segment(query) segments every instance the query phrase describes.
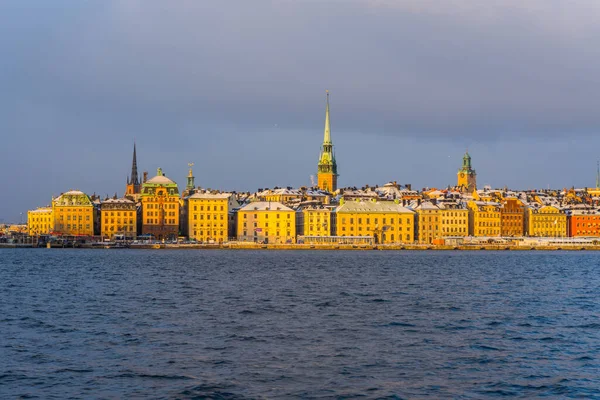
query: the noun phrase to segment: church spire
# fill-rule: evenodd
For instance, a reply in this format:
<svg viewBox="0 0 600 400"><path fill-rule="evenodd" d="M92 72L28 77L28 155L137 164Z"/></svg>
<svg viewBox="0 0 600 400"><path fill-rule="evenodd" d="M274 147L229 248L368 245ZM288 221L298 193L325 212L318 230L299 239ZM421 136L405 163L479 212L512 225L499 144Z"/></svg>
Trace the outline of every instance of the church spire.
<svg viewBox="0 0 600 400"><path fill-rule="evenodd" d="M597 167L596 184L596 188L600 188L600 161L597 161Z"/></svg>
<svg viewBox="0 0 600 400"><path fill-rule="evenodd" d="M325 121L324 136L324 140L323 144L325 145L326 144L331 145L332 143L331 139L330 126L330 119L329 98L329 92L330 91L326 90L326 112Z"/></svg>
<svg viewBox="0 0 600 400"><path fill-rule="evenodd" d="M130 184L135 185L139 185L139 178L137 168L136 146L135 142L134 141L133 157L132 162L132 166L130 180Z"/></svg>

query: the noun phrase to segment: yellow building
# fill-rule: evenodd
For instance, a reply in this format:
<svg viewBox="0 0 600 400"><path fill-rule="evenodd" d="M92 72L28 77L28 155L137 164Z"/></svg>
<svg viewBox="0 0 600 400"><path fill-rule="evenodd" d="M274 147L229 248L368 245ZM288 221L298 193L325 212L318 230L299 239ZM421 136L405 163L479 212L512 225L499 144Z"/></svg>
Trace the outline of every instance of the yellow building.
<svg viewBox="0 0 600 400"><path fill-rule="evenodd" d="M441 237L464 236L468 236L469 232L469 210L459 203L453 202L443 202L437 204L440 208L441 224Z"/></svg>
<svg viewBox="0 0 600 400"><path fill-rule="evenodd" d="M554 206L544 206L539 208L528 208L526 212L526 227L528 236L545 237L565 237L567 234L567 216L564 211Z"/></svg>
<svg viewBox="0 0 600 400"><path fill-rule="evenodd" d="M324 138L321 152L318 164L318 172L317 176L318 180L318 187L322 190L333 192L337 190L337 165L334 152L333 151L333 144L331 139L330 126L329 101L329 93L327 90L326 114L325 119Z"/></svg>
<svg viewBox="0 0 600 400"><path fill-rule="evenodd" d="M136 205L133 201L126 198L108 199L102 202L100 206L100 214L101 236L112 239L116 235L122 235L126 238L135 238L137 235L137 210Z"/></svg>
<svg viewBox="0 0 600 400"><path fill-rule="evenodd" d="M463 157L463 161L461 169L457 173L457 185L461 191L472 192L476 189L476 171L472 168L471 161L471 157L467 151Z"/></svg>
<svg viewBox="0 0 600 400"><path fill-rule="evenodd" d="M188 238L203 242L210 242L221 243L228 240L229 225L229 221L228 217L232 207L236 207L237 203L232 193L208 192L197 192L187 198Z"/></svg>
<svg viewBox="0 0 600 400"><path fill-rule="evenodd" d="M37 235L50 234L54 229L54 220L53 211L51 207L43 207L28 211L27 225L28 229L28 234L32 236Z"/></svg>
<svg viewBox="0 0 600 400"><path fill-rule="evenodd" d="M332 231L332 209L330 208L319 206L309 207L302 210L303 220L303 232L304 236L317 236L322 237L327 236L331 236Z"/></svg>
<svg viewBox="0 0 600 400"><path fill-rule="evenodd" d="M144 182L143 182L140 196L142 207L142 234L147 235L151 235L158 240L171 239L177 239L179 231L180 198L177 184L173 181L165 176L161 168L158 168L156 176Z"/></svg>
<svg viewBox="0 0 600 400"><path fill-rule="evenodd" d="M341 204L337 209L336 236L370 236L374 238L376 243L411 243L415 240L414 212L393 201L348 201Z"/></svg>
<svg viewBox="0 0 600 400"><path fill-rule="evenodd" d="M94 224L96 213L96 209L88 195L80 191L73 190L62 194L52 201L52 210L54 218L54 232L58 234L67 235L88 235L90 236L94 234Z"/></svg>
<svg viewBox="0 0 600 400"><path fill-rule="evenodd" d="M260 201L250 203L243 207L238 211L237 234L239 241L249 241L269 243L295 243L296 239L296 214L294 210L278 202L265 202Z"/></svg>
<svg viewBox="0 0 600 400"><path fill-rule="evenodd" d="M469 201L467 205L469 210L469 234L473 236L488 237L501 236L501 220L500 207L499 203L491 202L473 201Z"/></svg>
<svg viewBox="0 0 600 400"><path fill-rule="evenodd" d="M414 208L418 216L417 221L417 232L418 242L421 243L431 244L436 239L441 238L441 212L440 208L428 201L426 201Z"/></svg>

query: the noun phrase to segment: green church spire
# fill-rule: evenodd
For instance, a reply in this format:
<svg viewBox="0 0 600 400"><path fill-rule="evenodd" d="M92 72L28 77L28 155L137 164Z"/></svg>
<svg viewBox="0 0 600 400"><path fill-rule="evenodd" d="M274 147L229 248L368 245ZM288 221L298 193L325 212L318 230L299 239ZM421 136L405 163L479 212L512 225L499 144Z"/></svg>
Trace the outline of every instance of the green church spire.
<svg viewBox="0 0 600 400"><path fill-rule="evenodd" d="M329 93L327 89L326 106L325 124L324 133L324 138L320 155L318 166L318 173L332 173L337 175L337 165L334 154L333 149L333 144L331 140L330 123Z"/></svg>

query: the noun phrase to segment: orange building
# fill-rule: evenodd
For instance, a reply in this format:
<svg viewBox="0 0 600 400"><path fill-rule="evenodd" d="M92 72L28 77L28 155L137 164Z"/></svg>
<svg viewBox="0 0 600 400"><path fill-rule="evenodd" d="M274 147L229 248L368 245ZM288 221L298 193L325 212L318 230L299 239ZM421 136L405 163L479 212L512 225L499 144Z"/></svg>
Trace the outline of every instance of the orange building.
<svg viewBox="0 0 600 400"><path fill-rule="evenodd" d="M600 213L595 210L571 210L568 219L568 235L571 237L600 237Z"/></svg>
<svg viewBox="0 0 600 400"><path fill-rule="evenodd" d="M520 237L524 235L524 225L525 207L522 201L521 201L515 197L508 197L503 200L500 208L501 224L501 236L507 236Z"/></svg>

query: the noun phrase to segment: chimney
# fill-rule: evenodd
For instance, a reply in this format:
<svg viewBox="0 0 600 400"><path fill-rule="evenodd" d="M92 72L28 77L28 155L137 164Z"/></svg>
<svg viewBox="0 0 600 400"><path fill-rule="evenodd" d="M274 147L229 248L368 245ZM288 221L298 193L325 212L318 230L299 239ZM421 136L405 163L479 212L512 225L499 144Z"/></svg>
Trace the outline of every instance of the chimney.
<svg viewBox="0 0 600 400"><path fill-rule="evenodd" d="M410 184L406 184L407 191L408 189L409 191L412 190L412 185Z"/></svg>
<svg viewBox="0 0 600 400"><path fill-rule="evenodd" d="M148 173L149 172L145 171L143 173L143 183L146 183L148 177Z"/></svg>

